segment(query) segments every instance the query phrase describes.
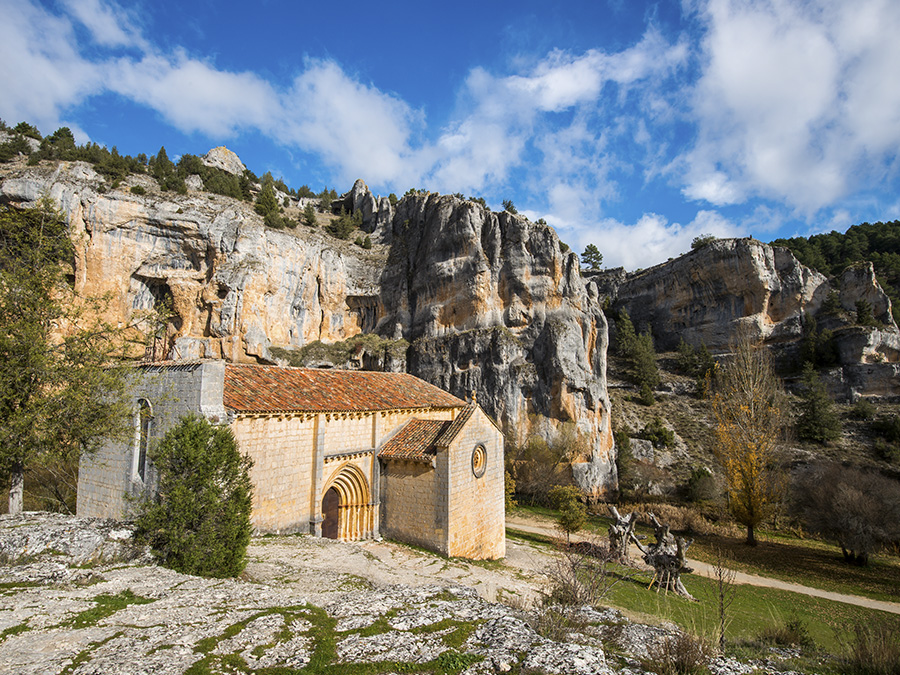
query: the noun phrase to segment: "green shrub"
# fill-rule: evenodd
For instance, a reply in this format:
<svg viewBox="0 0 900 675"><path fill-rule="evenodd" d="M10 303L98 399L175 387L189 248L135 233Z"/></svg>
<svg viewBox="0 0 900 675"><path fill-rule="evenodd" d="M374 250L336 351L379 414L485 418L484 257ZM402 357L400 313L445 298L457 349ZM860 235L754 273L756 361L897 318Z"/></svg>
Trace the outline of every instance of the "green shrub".
<svg viewBox="0 0 900 675"><path fill-rule="evenodd" d="M644 428L639 435L640 438L651 441L655 448L669 447L674 444L674 432L666 427L659 416L655 416Z"/></svg>
<svg viewBox="0 0 900 675"><path fill-rule="evenodd" d="M342 208L339 217L325 226L326 231L333 236L339 239L347 240L355 229L361 225L362 221L362 215L361 211L356 211L353 215L349 214Z"/></svg>
<svg viewBox="0 0 900 675"><path fill-rule="evenodd" d="M850 414L854 419L866 421L867 420L872 420L875 418L876 408L868 399L860 398L855 402L851 408Z"/></svg>
<svg viewBox="0 0 900 675"><path fill-rule="evenodd" d="M801 618L794 616L776 626L771 626L764 629L760 636L761 641L773 645L783 647L797 646L804 647L810 647L814 644L805 622Z"/></svg>
<svg viewBox="0 0 900 675"><path fill-rule="evenodd" d="M151 459L158 475L158 486L155 497L140 504L134 537L149 544L159 564L183 573L212 577L232 577L238 575L246 564L245 555L251 532L250 518L252 489L249 474L252 462L248 456L242 455L230 429L211 425L207 420L196 415L188 415L165 435L156 449L151 452Z"/></svg>
<svg viewBox="0 0 900 675"><path fill-rule="evenodd" d="M130 191L134 194L142 196L146 194L146 191L144 187L139 185L136 185L131 187Z"/></svg>

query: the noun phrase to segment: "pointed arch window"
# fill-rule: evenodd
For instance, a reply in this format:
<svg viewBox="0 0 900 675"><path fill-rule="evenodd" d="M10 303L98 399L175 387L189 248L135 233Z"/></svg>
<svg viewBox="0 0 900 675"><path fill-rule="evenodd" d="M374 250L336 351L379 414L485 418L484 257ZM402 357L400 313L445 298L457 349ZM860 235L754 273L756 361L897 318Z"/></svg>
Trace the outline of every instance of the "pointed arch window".
<svg viewBox="0 0 900 675"><path fill-rule="evenodd" d="M138 400L138 417L137 422L136 445L133 459L132 470L132 476L135 481L145 482L147 475L148 453L153 418L151 405L148 400L143 398Z"/></svg>

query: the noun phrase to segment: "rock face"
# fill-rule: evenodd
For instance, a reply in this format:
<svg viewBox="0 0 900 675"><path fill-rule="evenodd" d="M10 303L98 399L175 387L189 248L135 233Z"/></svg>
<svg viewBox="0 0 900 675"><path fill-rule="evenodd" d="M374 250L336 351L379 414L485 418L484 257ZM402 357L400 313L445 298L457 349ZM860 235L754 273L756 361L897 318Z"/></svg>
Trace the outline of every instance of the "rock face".
<svg viewBox="0 0 900 675"><path fill-rule="evenodd" d="M212 167L221 169L229 173L240 176L244 173L245 167L236 154L223 146L219 146L210 150L201 160L206 165Z"/></svg>
<svg viewBox="0 0 900 675"><path fill-rule="evenodd" d="M593 456L581 458L575 476L582 487L592 489L615 481L606 375L607 327L605 317L580 276L577 255L562 253L554 230L506 212L494 213L473 202L431 194L407 197L398 203L390 235L390 253L382 277L383 316L378 323L379 332L401 334L412 343L408 358L410 371L460 397L476 391L480 400L507 429L528 429L528 415L540 414L553 423L572 422L591 440Z"/></svg>
<svg viewBox="0 0 900 675"><path fill-rule="evenodd" d="M807 313L817 319L820 328L832 329L841 364L851 367L861 363L897 362L900 358L900 334L892 318L890 300L878 284L871 263L846 268L840 278L831 280L804 266L785 248L773 247L751 239L727 239L715 241L669 262L632 274L613 270L592 276L590 284L611 302L611 316L616 316L621 309L627 310L638 329L651 329L658 350L674 350L682 339L694 346L704 343L713 351L727 351L732 338L740 330L749 331L751 335L779 348L789 358L803 336L803 315ZM858 300L868 302L880 326L872 327L854 325ZM837 313L824 311L826 300L835 292L840 306Z"/></svg>
<svg viewBox="0 0 900 675"><path fill-rule="evenodd" d="M110 293L109 320L132 323L165 301L175 313L157 357L165 353L174 358L223 358L238 362L275 362L271 348L295 349L315 341L332 342L371 332L412 342L405 361L409 371L461 397L477 394L480 404L505 427L523 436L532 418L540 419L539 430L550 436L558 425L572 422L590 441L591 453L578 459L575 475L580 485L596 496L615 488L616 480L606 381L607 325L594 293L583 284L575 254L562 254L554 230L507 213L495 214L472 202L430 194L408 195L393 208L388 199L375 199L360 180L338 203L363 212L363 227L371 232L375 246L369 251L315 229L268 230L249 205L216 195L192 192L182 197L160 192L149 177L133 176L119 189L106 191L101 178L86 163L64 163L7 170L0 186L0 200L31 204L47 193L66 215L77 250L75 290L87 294ZM129 192L131 183L145 187L146 197ZM221 160L228 151L218 149L210 153Z"/></svg>

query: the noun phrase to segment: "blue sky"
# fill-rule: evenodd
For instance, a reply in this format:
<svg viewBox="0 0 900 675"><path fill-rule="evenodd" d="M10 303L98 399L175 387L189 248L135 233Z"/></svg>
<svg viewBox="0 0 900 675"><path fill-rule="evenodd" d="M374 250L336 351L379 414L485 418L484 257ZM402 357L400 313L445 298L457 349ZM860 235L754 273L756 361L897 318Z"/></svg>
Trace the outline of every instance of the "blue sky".
<svg viewBox="0 0 900 675"><path fill-rule="evenodd" d="M313 2L269 0L240 4L228 1L0 0L0 118L11 124L27 119L46 133L68 125L79 140L117 146L122 153L153 153L163 144L171 158L225 144L259 175L269 170L292 186L348 188L362 177L376 194L402 193L411 187L483 197L497 209L506 198L532 219L544 217L577 252L595 242L607 266L646 267L686 251L697 234L771 238L845 229L856 222L900 219L900 3L895 0L740 0L508 2Z"/></svg>

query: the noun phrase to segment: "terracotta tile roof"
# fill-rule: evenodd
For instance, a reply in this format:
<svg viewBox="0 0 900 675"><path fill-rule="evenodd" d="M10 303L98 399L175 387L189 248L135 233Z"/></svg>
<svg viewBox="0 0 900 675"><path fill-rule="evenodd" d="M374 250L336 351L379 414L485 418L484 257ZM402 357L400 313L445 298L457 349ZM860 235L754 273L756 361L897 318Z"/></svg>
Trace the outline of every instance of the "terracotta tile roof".
<svg viewBox="0 0 900 675"><path fill-rule="evenodd" d="M436 441L435 446L444 447L448 446L471 417L476 407L476 403L469 403L442 432L440 437Z"/></svg>
<svg viewBox="0 0 900 675"><path fill-rule="evenodd" d="M409 374L360 371L311 369L248 365L227 364L225 369L224 402L226 407L239 412L364 412L400 409L465 407L466 403L452 395Z"/></svg>
<svg viewBox="0 0 900 675"><path fill-rule="evenodd" d="M402 429L383 445L379 453L379 457L387 459L398 459L430 462L437 451L436 440L454 423L450 421L412 419Z"/></svg>

